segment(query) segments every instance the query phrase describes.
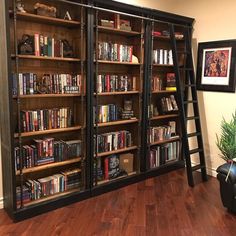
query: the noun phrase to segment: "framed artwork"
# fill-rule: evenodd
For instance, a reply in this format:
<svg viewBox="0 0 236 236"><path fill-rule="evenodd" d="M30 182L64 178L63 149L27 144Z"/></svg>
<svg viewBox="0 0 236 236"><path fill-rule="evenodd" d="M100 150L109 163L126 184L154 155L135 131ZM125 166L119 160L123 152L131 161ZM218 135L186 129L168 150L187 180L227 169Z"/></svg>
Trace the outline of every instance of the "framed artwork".
<svg viewBox="0 0 236 236"><path fill-rule="evenodd" d="M200 90L212 91L231 92L235 92L236 76L236 40L225 40L223 41L204 42L198 44L198 51L197 72L197 76L196 80L197 84L197 89Z"/></svg>

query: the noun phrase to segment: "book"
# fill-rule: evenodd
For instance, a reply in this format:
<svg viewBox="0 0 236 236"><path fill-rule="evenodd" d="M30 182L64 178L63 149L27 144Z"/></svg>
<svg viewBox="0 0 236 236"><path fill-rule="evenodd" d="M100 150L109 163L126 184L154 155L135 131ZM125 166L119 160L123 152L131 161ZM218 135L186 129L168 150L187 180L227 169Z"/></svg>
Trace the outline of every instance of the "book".
<svg viewBox="0 0 236 236"><path fill-rule="evenodd" d="M118 160L120 160L119 165L121 172L122 170L124 171L128 174L132 172L133 172L133 166L134 158L134 154L130 153L126 153L124 154L120 154L120 159Z"/></svg>
<svg viewBox="0 0 236 236"><path fill-rule="evenodd" d="M132 30L131 27L130 20L122 19L120 19L120 27L118 27L122 30L131 31Z"/></svg>
<svg viewBox="0 0 236 236"><path fill-rule="evenodd" d="M120 174L120 168L119 163L120 163L119 159L119 155L111 155L106 157L105 156L104 165L104 176L106 180L111 179L117 178Z"/></svg>
<svg viewBox="0 0 236 236"><path fill-rule="evenodd" d="M174 90L174 87L176 91L176 82L175 73L167 73L166 76L166 90L171 89L169 90Z"/></svg>
<svg viewBox="0 0 236 236"><path fill-rule="evenodd" d="M112 20L101 19L101 26L107 27L114 28L114 21Z"/></svg>

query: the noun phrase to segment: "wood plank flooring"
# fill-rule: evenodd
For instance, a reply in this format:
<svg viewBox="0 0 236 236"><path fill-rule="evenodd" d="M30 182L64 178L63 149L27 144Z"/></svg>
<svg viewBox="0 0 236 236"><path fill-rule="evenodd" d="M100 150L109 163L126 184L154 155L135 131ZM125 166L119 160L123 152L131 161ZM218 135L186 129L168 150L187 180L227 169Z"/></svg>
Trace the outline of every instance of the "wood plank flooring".
<svg viewBox="0 0 236 236"><path fill-rule="evenodd" d="M25 235L41 236L54 235L72 236L76 235L87 236L93 235L102 236L130 236L170 236L176 235L205 236L221 236L236 235L236 216L229 213L222 205L219 193L219 184L216 178L211 177L208 182L202 183L200 182L193 188L188 187L187 183L185 170L182 169L177 171L128 186L124 188L89 199L21 222L13 223L4 210L0 210L0 236L10 235L14 236Z"/></svg>

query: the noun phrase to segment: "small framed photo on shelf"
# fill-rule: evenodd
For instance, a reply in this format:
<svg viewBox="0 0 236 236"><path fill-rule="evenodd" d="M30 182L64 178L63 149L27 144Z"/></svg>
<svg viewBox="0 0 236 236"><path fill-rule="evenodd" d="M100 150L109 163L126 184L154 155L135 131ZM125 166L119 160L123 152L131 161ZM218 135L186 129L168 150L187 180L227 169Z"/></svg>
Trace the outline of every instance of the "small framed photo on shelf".
<svg viewBox="0 0 236 236"><path fill-rule="evenodd" d="M212 91L229 92L235 92L236 76L236 40L226 40L222 41L203 42L198 44L198 51L197 72L197 76L196 81L198 90Z"/></svg>

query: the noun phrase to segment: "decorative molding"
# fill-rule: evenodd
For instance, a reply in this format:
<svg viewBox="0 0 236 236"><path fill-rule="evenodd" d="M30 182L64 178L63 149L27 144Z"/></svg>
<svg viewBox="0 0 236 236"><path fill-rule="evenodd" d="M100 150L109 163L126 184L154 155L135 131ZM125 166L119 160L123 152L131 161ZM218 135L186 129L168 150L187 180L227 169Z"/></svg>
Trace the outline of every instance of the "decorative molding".
<svg viewBox="0 0 236 236"><path fill-rule="evenodd" d="M207 175L214 177L218 176L217 175L216 168L211 167L211 168L206 166ZM198 165L199 163L192 162L193 165ZM200 173L200 170L196 170L199 171Z"/></svg>
<svg viewBox="0 0 236 236"><path fill-rule="evenodd" d="M208 168L207 166L206 171L207 169L207 174L211 176L216 177L217 175L217 173L215 168Z"/></svg>

